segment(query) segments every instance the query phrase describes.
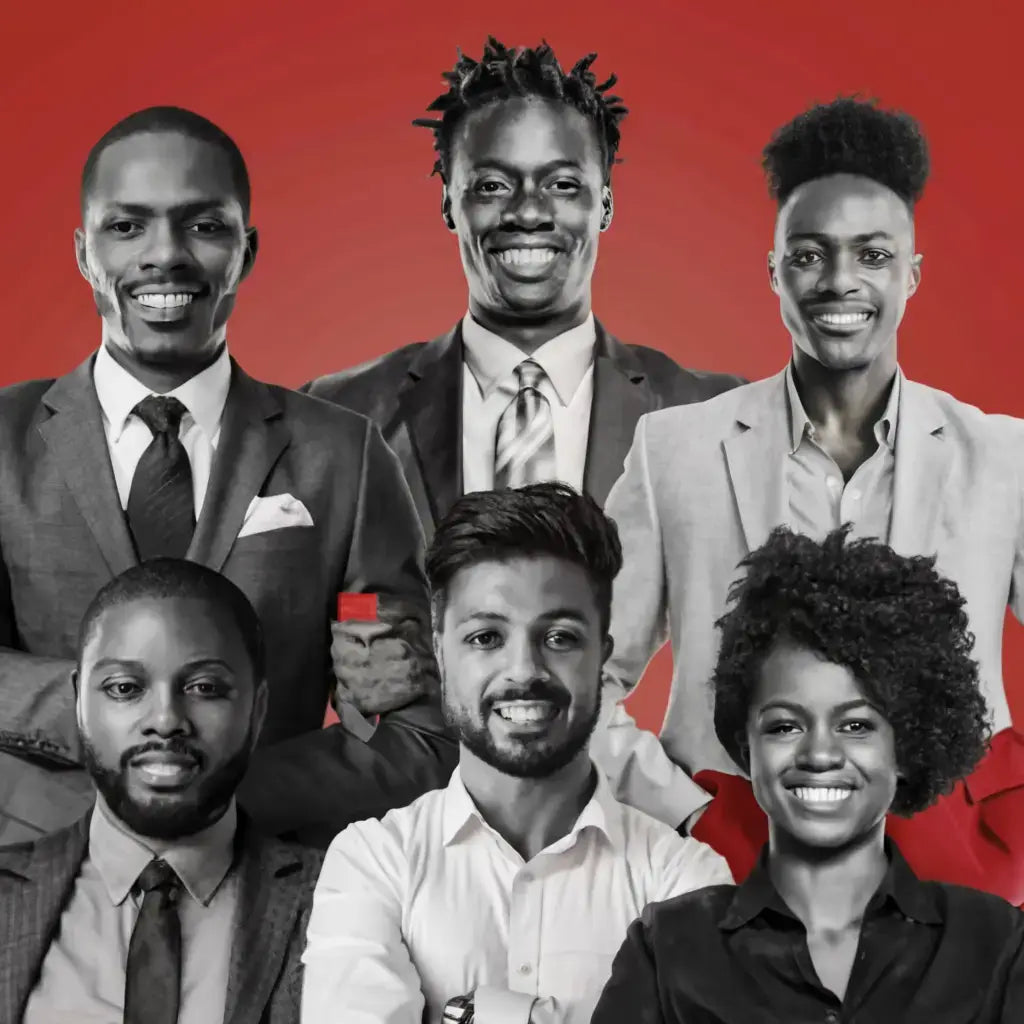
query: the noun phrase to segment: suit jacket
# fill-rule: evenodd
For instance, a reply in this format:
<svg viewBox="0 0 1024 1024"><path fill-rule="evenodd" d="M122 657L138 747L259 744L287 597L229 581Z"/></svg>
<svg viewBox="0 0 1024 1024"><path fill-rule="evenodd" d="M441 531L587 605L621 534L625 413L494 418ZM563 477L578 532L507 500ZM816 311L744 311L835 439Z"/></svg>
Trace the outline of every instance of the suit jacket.
<svg viewBox="0 0 1024 1024"><path fill-rule="evenodd" d="M461 322L445 334L429 342L418 342L398 349L362 365L312 381L301 390L364 414L376 422L400 461L429 541L438 522L462 494L462 407L463 349ZM739 377L685 370L666 355L648 347L624 345L596 322L594 389L583 487L602 505L620 472L640 415L669 406L703 401L744 381Z"/></svg>
<svg viewBox="0 0 1024 1024"><path fill-rule="evenodd" d="M612 626L615 648L607 668L621 698L635 687L653 653L671 636L674 670L670 699L660 739L638 730L621 705L613 710L610 727L597 733L593 756L617 781L617 796L677 825L705 799L686 775L705 769L739 773L714 734L711 678L720 639L714 623L725 610L729 585L740 576L739 561L764 543L773 528L788 521L783 464L791 443L783 373L725 393L702 405L661 411L641 419L623 474L610 495L607 510L620 526L625 565L615 585ZM893 506L889 544L902 555L937 555L937 571L957 582L967 604L983 690L998 730L1010 724L1001 671L1002 634L1007 602L1020 619L1024 578L1024 420L984 413L922 383L903 381L896 437Z"/></svg>
<svg viewBox="0 0 1024 1024"><path fill-rule="evenodd" d="M265 837L240 816L235 870L240 872L235 934L231 955L224 1024L298 1024L301 993L301 961L313 890L323 858L318 852ZM87 852L91 810L71 826L37 840L0 849L0 1020L17 1024L21 1019Z"/></svg>
<svg viewBox="0 0 1024 1024"><path fill-rule="evenodd" d="M294 391L254 381L235 364L208 487L188 557L223 573L248 595L263 622L268 660L269 708L261 739L262 748L321 728L332 682L330 621L336 617L338 591L371 592L400 596L420 606L428 622L422 532L397 460L368 419ZM92 357L64 378L16 384L0 392L0 843L64 827L80 815L93 798L83 772L68 672L77 653L77 630L84 611L101 586L137 561L118 496L91 372ZM415 707L386 714L369 744L347 733L336 736L337 758L317 758L316 773L285 799L292 826L304 824L302 798L321 784L337 793L370 791L379 814L445 782L457 757L434 695ZM302 501L315 523L237 537L252 498L287 493ZM278 817L250 788L241 800L258 822Z"/></svg>

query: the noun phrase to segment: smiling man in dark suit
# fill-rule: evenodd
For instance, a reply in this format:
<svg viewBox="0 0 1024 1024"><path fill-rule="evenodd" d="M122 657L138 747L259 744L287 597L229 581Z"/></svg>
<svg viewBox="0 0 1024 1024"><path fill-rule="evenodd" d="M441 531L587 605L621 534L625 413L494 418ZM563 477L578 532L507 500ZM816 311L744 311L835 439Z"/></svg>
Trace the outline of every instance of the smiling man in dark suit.
<svg viewBox="0 0 1024 1024"><path fill-rule="evenodd" d="M620 343L593 317L590 288L601 234L611 226L613 215L611 175L626 110L611 92L615 76L600 84L590 68L596 55L586 56L566 74L548 45L516 51L490 39L479 62L463 55L445 76L450 88L430 105L441 118L414 122L433 129L445 226L457 236L469 293L468 312L452 330L432 341L408 345L361 366L314 381L303 390L371 416L399 456L427 536L462 493L557 479L603 502L620 472L639 416L659 408L705 400L742 382L734 377L685 370L659 350Z"/></svg>
<svg viewBox="0 0 1024 1024"><path fill-rule="evenodd" d="M0 850L0 1020L14 1024L96 1024L122 1020L127 1024L292 1024L300 1019L301 955L320 854L261 835L238 809L234 797L268 708L264 640L258 616L240 590L220 574L188 560L156 559L130 569L100 590L82 620L75 688L86 762L98 792L94 806L72 826L35 841Z"/></svg>
<svg viewBox="0 0 1024 1024"><path fill-rule="evenodd" d="M361 415L248 377L228 354L226 328L240 284L254 265L258 235L249 220L250 190L247 169L235 142L205 118L178 108L151 108L129 116L104 135L88 156L82 179L82 226L75 234L79 270L89 283L103 324L102 345L78 369L56 380L29 381L0 392L0 843L69 824L92 797L75 728L70 685L78 621L99 586L137 562L160 556L185 557L224 573L246 593L262 619L267 636L269 703L262 741L241 799L259 821L278 832L315 825L324 812L310 801L327 793L337 802L323 834L328 838L347 822L336 806L350 798L356 819L387 811L446 781L458 753L444 731L429 648L422 532L399 464L375 425ZM335 624L339 591L379 595L380 622ZM345 725L320 730L332 690ZM358 693L363 711L382 715L375 729L350 707L349 693ZM416 679L417 703L408 700L409 679Z"/></svg>

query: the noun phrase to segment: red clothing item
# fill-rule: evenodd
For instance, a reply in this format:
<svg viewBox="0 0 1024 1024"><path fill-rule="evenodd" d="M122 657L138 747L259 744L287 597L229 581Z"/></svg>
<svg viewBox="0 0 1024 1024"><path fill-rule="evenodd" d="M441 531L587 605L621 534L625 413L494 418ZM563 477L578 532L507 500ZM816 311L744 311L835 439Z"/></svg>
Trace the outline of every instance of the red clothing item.
<svg viewBox="0 0 1024 1024"><path fill-rule="evenodd" d="M1024 735L1010 728L993 737L989 751L972 775L926 810L907 818L888 815L887 834L893 839L919 879L964 885L995 894L1020 907L1024 907ZM693 780L715 797L692 831L694 837L712 846L727 859L738 885L749 875L768 836L768 821L753 795L750 782L745 778L708 770L697 773Z"/></svg>

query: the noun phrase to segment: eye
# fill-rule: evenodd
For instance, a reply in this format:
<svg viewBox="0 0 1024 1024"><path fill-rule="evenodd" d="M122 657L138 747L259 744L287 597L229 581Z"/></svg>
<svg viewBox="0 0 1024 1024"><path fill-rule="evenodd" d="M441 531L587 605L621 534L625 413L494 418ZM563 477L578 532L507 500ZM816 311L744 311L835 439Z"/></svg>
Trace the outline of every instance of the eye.
<svg viewBox="0 0 1024 1024"><path fill-rule="evenodd" d="M879 249L867 249L862 254L862 261L870 265L881 265L887 262L892 258L890 253Z"/></svg>
<svg viewBox="0 0 1024 1024"><path fill-rule="evenodd" d="M103 685L102 690L105 694L115 700L122 701L130 699L141 694L142 688L140 684L134 680L128 679L116 679L110 681Z"/></svg>
<svg viewBox="0 0 1024 1024"><path fill-rule="evenodd" d="M570 631L562 629L558 629L547 632L546 639L547 646L555 650L566 650L578 647L581 639L574 633Z"/></svg>
<svg viewBox="0 0 1024 1024"><path fill-rule="evenodd" d="M791 265L798 267L808 267L821 260L821 255L813 250L803 249L794 252L790 255L788 260Z"/></svg>
<svg viewBox="0 0 1024 1024"><path fill-rule="evenodd" d="M857 720L847 720L840 725L840 730L846 733L856 735L863 735L875 731L875 725L872 721L859 719Z"/></svg>
<svg viewBox="0 0 1024 1024"><path fill-rule="evenodd" d="M799 725L795 721L787 720L779 720L768 724L765 728L766 735L790 735L799 730Z"/></svg>
<svg viewBox="0 0 1024 1024"><path fill-rule="evenodd" d="M119 237L132 237L143 229L140 224L126 220L117 220L107 224L106 231Z"/></svg>
<svg viewBox="0 0 1024 1024"><path fill-rule="evenodd" d="M566 194L573 194L579 191L581 186L578 182L572 179L561 178L553 182L551 187L556 191Z"/></svg>
<svg viewBox="0 0 1024 1024"><path fill-rule="evenodd" d="M214 698L227 696L228 688L223 680L213 677L200 677L189 681L184 690L188 694L205 698Z"/></svg>
<svg viewBox="0 0 1024 1024"><path fill-rule="evenodd" d="M485 630L473 634L465 640L471 646L484 650L489 650L496 649L501 643L501 636L497 631L491 630Z"/></svg>
<svg viewBox="0 0 1024 1024"><path fill-rule="evenodd" d="M189 231L199 234L213 234L218 232L224 230L225 226L222 222L215 220L204 220L195 222L189 226Z"/></svg>
<svg viewBox="0 0 1024 1024"><path fill-rule="evenodd" d="M475 191L484 194L494 195L508 190L508 186L503 182L493 179L485 179L475 185Z"/></svg>

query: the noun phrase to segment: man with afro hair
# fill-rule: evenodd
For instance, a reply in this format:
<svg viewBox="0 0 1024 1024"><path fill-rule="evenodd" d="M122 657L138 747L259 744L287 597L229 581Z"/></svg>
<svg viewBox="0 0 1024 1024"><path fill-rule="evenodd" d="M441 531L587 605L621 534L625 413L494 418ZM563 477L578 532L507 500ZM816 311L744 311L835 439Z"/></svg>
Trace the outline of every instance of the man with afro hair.
<svg viewBox="0 0 1024 1024"><path fill-rule="evenodd" d="M818 540L848 522L854 537L876 537L904 555L935 556L938 571L956 582L966 601L982 689L997 732L989 752L958 798L992 842L993 856L1016 848L1020 867L988 886L1024 903L1024 741L1013 731L1000 666L1006 604L1019 619L1024 613L1024 421L984 412L904 376L897 360L897 330L921 279L922 256L915 249L915 211L930 172L927 142L914 118L854 97L813 107L777 131L763 152L763 166L778 211L767 271L792 343L788 363L778 375L725 393L697 407L662 410L641 418L623 474L611 493L606 510L620 527L626 565L616 584L607 722L596 738L595 757L616 781L619 797L678 826L696 826L711 791L734 784L735 765L716 735L708 684L717 651L715 628L741 560L781 524ZM638 729L621 705L668 634L676 655L670 702L660 739ZM933 870L952 882L985 874L975 852L951 839Z"/></svg>

